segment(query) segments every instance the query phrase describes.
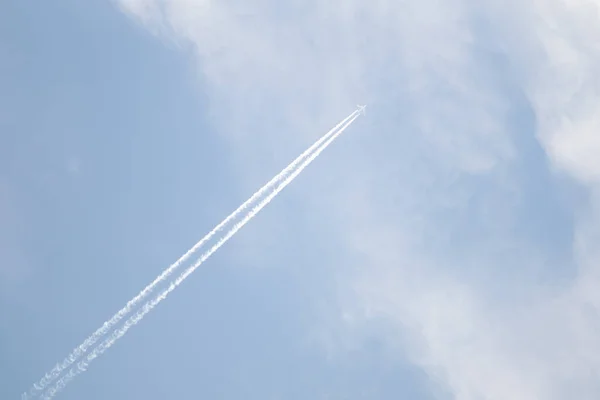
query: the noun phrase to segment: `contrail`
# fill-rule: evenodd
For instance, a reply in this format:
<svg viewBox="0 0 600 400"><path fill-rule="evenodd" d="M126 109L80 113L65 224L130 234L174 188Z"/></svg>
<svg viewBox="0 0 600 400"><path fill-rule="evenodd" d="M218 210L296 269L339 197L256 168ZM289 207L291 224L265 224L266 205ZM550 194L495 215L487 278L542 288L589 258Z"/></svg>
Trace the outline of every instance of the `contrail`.
<svg viewBox="0 0 600 400"><path fill-rule="evenodd" d="M68 373L58 380L54 386L46 391L42 398L45 400L50 400L60 391L73 379L78 375L86 370L91 362L107 350L132 327L136 325L148 313L163 300L205 261L225 243L240 229L247 223L295 178L299 174L353 122L359 116L353 112L350 117L351 119L347 122L322 145L315 151L296 169L272 192L258 204L241 220L235 224L233 228L205 253L201 255L198 261L186 270L154 299L145 303L142 308L127 320L123 327L114 331L110 337L106 339L89 354L87 356L85 360L79 362L76 368L72 368Z"/></svg>
<svg viewBox="0 0 600 400"><path fill-rule="evenodd" d="M116 324L132 311L134 307L152 292L156 286L170 276L174 271L218 232L265 193L269 189L281 180L300 164L300 162L317 148L330 136L351 118L359 113L358 109L352 113L324 135L261 188L199 241L175 262L166 269L152 282L100 327L69 354L61 363L57 363L54 368L30 388L29 393L22 394L22 400L26 400L40 393L66 369L73 363L103 336L109 332Z"/></svg>

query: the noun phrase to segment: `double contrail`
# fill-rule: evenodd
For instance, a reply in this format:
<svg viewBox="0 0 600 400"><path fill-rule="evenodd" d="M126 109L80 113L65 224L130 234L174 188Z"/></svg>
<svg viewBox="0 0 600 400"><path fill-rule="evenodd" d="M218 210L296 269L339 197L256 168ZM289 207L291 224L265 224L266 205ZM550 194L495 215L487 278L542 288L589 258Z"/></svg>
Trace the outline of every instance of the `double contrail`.
<svg viewBox="0 0 600 400"><path fill-rule="evenodd" d="M42 398L51 399L75 377L86 370L90 362L106 351L133 326L137 324L144 316L163 300L193 272L263 208L350 125L358 116L359 110L352 113L324 135L226 218L182 256L165 270L150 284L131 300L120 310L66 357L63 362L58 364L38 382L22 398L27 399L40 393L67 368L76 361L90 347L106 334L139 303L152 292L155 287L171 275L176 269L209 240L242 212L249 207L268 190L278 183L280 184L241 220L234 225L220 240L201 256L197 262L187 269L165 289L151 301L147 301L138 312L129 318L121 328L116 330L81 361L43 394Z"/></svg>
<svg viewBox="0 0 600 400"><path fill-rule="evenodd" d="M152 282L133 298L120 310L116 313L69 354L63 361L59 363L41 379L31 387L28 393L21 398L27 399L40 393L66 369L76 361L92 346L102 337L106 334L128 314L162 282L166 279L184 262L216 234L258 199L268 190L283 179L293 170L311 153L317 148L343 125L359 112L355 111L324 135L261 188L199 241L175 262L166 269Z"/></svg>

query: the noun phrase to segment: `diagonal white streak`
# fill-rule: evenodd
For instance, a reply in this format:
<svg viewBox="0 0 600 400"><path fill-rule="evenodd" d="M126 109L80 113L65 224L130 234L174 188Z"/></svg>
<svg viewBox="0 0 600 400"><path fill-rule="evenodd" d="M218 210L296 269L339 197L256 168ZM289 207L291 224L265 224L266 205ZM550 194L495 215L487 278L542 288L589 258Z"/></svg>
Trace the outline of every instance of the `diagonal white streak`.
<svg viewBox="0 0 600 400"><path fill-rule="evenodd" d="M87 370L90 363L107 350L132 327L136 325L147 314L157 305L161 302L191 274L238 231L246 224L292 181L299 174L353 122L359 116L353 112L350 119L320 147L315 151L274 190L250 211L243 219L236 223L232 229L207 251L190 267L186 270L164 290L152 300L147 302L132 316L125 322L124 326L116 330L87 356L85 360L79 362L76 368L71 368L71 370L57 381L56 384L45 393L42 398L46 400L49 400L65 387L73 379L78 375Z"/></svg>
<svg viewBox="0 0 600 400"><path fill-rule="evenodd" d="M175 262L166 269L155 279L126 304L123 308L116 313L69 354L63 361L59 363L39 381L33 385L29 392L22 395L22 399L26 400L40 393L66 369L80 357L103 336L107 333L128 314L145 298L153 291L155 287L166 279L183 263L209 240L265 193L269 189L279 182L293 170L310 154L359 111L354 111L319 139L266 184L215 227Z"/></svg>

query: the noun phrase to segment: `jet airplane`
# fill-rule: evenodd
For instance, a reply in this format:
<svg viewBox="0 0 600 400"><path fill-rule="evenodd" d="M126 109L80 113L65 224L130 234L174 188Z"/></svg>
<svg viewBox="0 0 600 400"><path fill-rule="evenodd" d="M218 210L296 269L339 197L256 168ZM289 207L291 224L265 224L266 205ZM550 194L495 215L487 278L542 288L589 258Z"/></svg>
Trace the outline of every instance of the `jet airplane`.
<svg viewBox="0 0 600 400"><path fill-rule="evenodd" d="M359 112L362 112L364 116L365 114L366 116L366 105L357 105L357 106L359 110Z"/></svg>

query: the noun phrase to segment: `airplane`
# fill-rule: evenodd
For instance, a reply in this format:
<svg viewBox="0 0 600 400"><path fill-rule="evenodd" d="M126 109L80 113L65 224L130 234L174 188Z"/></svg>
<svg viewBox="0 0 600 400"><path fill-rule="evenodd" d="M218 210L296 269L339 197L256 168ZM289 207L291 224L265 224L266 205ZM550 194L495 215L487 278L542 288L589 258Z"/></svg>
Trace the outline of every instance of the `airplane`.
<svg viewBox="0 0 600 400"><path fill-rule="evenodd" d="M357 105L357 106L359 110L359 112L362 112L364 116L365 114L366 116L366 110L365 112L366 106L367 105Z"/></svg>

